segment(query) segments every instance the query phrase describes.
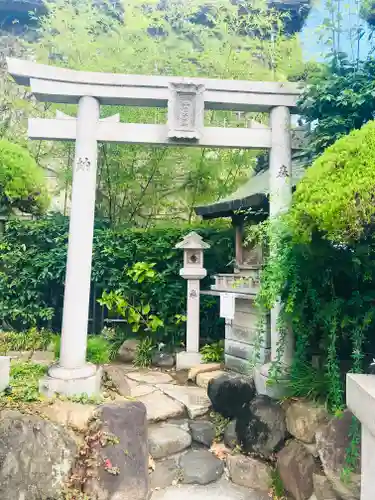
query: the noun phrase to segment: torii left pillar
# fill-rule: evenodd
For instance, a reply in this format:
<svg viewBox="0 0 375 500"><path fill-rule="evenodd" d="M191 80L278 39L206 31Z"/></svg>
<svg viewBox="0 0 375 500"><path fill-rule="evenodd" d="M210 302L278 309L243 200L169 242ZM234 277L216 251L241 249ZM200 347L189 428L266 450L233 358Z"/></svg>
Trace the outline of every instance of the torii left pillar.
<svg viewBox="0 0 375 500"><path fill-rule="evenodd" d="M100 107L99 102L95 97L85 96L80 98L76 123L76 145L73 175L68 251L61 339L60 361L49 368L48 375L40 382L40 391L49 396L58 393L70 396L80 394L95 395L100 392L101 370L94 365L86 362L88 316L89 308L95 203L97 163L97 131Z"/></svg>

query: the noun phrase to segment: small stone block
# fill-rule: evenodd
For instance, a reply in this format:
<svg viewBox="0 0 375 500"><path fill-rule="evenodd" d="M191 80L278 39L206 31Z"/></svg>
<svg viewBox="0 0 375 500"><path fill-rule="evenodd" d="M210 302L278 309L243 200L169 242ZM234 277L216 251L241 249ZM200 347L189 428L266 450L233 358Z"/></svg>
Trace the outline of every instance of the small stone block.
<svg viewBox="0 0 375 500"><path fill-rule="evenodd" d="M8 356L0 356L0 392L4 391L9 385L10 377L10 357Z"/></svg>
<svg viewBox="0 0 375 500"><path fill-rule="evenodd" d="M203 363L193 367L189 370L188 377L188 379L195 382L197 375L201 373L210 372L216 371L221 369L222 367L221 363Z"/></svg>
<svg viewBox="0 0 375 500"><path fill-rule="evenodd" d="M196 382L197 386L207 390L208 386L208 385L211 380L218 378L226 373L227 372L225 372L221 370L216 370L216 371L201 373L197 375Z"/></svg>

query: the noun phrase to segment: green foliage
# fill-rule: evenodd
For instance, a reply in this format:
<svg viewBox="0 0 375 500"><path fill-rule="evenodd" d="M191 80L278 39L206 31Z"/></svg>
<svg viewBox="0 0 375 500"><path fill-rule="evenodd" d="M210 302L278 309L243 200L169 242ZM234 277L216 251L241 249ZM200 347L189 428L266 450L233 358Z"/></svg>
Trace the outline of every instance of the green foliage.
<svg viewBox="0 0 375 500"><path fill-rule="evenodd" d="M220 341L215 343L207 344L201 348L200 352L202 355L202 359L204 363L217 362L222 362L224 359L224 341Z"/></svg>
<svg viewBox="0 0 375 500"><path fill-rule="evenodd" d="M155 344L154 340L150 337L142 338L137 346L134 360L133 364L137 367L142 368L146 368L150 366L152 361L152 354L155 348Z"/></svg>
<svg viewBox="0 0 375 500"><path fill-rule="evenodd" d="M8 331L10 332L0 332L0 354L6 354L10 351L25 351L46 350L53 341L53 333L45 329L39 330L34 327L26 331L22 332Z"/></svg>
<svg viewBox="0 0 375 500"><path fill-rule="evenodd" d="M25 362L27 363L15 363L11 365L10 376L10 385L12 389L10 394L4 394L0 395L0 400L16 402L21 402L28 403L38 401L40 400L39 389L39 379L44 376L47 370L47 367L33 363Z"/></svg>
<svg viewBox="0 0 375 500"><path fill-rule="evenodd" d="M210 418L215 427L215 440L220 442L223 438L226 428L229 424L231 419L223 417L220 413L213 411L211 412L210 413Z"/></svg>
<svg viewBox="0 0 375 500"><path fill-rule="evenodd" d="M109 356L110 362L116 358L120 348L125 340L129 337L127 331L122 328L113 328L105 326L101 332L101 336L109 342Z"/></svg>
<svg viewBox="0 0 375 500"><path fill-rule="evenodd" d="M133 333L137 333L141 331L155 333L160 328L164 326L163 321L156 315L151 313L151 307L149 303L134 304L135 298L132 303L125 298L120 290L118 291L104 291L102 297L98 301L101 305L105 305L109 311L113 311L117 314L119 314L125 319L126 324L130 326ZM146 280L155 283L157 280L157 274L154 268L156 263L136 262L133 267L127 271L127 275L136 283L142 283Z"/></svg>
<svg viewBox="0 0 375 500"><path fill-rule="evenodd" d="M87 343L87 352L86 357L89 362L96 364L107 364L110 360L110 344L108 340L98 335L89 335ZM55 356L57 360L60 355L61 338L57 335L55 338Z"/></svg>
<svg viewBox="0 0 375 500"><path fill-rule="evenodd" d="M272 500L286 500L285 491L284 485L280 475L278 469L273 469L271 472L271 478L272 484L271 488L272 496Z"/></svg>
<svg viewBox="0 0 375 500"><path fill-rule="evenodd" d="M179 275L183 257L181 251L174 249L174 245L194 228L212 247L205 252L205 266L209 274L202 286L209 287L211 275L218 272L226 272L228 263L233 259L233 231L226 226L218 224L175 227L158 227L147 230L134 229L112 230L97 222L95 227L92 278L92 287L96 286L101 290L121 291L121 297L134 300L134 305L150 304L150 313L163 320L164 326L157 331L158 340L177 343L184 334L184 323L181 319L186 311L186 283ZM30 222L16 220L8 223L4 236L0 243L2 258L0 266L0 322L6 322L17 331L35 325L39 327L48 326L55 331L60 332L66 263L68 220L63 217L48 217ZM223 337L223 322L219 317L217 300L211 297L201 297L201 338L219 339ZM127 273L137 263L154 264L155 278L137 282Z"/></svg>
<svg viewBox="0 0 375 500"><path fill-rule="evenodd" d="M280 327L285 328L291 326L295 337L295 353L291 369L291 385L292 395L319 398L326 402L329 408L335 411L343 407L345 376L347 371L359 372L374 358L375 344L372 333L375 326L375 296L373 284L375 280L375 268L373 256L375 249L373 238L358 242L353 246L335 245L315 232L310 241L298 242L296 236L291 230L285 219L278 222L278 252L271 253L262 274L262 283L259 300L263 306L270 308L280 296L283 304L280 319ZM314 360L318 359L318 366Z"/></svg>
<svg viewBox="0 0 375 500"><path fill-rule="evenodd" d="M360 129L352 132L347 136L341 138L321 155L308 170L303 179L298 185L293 200L293 204L290 214L290 218L295 229L295 233L299 239L305 238L310 239L313 231L319 231L335 243L348 243L359 240L370 229L374 219L375 211L374 195L375 183L373 172L375 161L375 122L371 121Z"/></svg>
<svg viewBox="0 0 375 500"><path fill-rule="evenodd" d="M335 63L325 66L321 66L321 70L311 74L309 84L300 98L300 112L306 122L312 126L308 139L309 139L308 153L314 157L323 153L327 147L333 144L337 139L348 134L353 130L361 128L364 124L373 119L375 106L375 62L371 59L351 62L341 55L339 66Z"/></svg>
<svg viewBox="0 0 375 500"><path fill-rule="evenodd" d="M32 214L40 214L46 211L49 203L44 175L42 168L38 167L34 160L27 150L2 138L0 141L0 214L11 214L15 209Z"/></svg>

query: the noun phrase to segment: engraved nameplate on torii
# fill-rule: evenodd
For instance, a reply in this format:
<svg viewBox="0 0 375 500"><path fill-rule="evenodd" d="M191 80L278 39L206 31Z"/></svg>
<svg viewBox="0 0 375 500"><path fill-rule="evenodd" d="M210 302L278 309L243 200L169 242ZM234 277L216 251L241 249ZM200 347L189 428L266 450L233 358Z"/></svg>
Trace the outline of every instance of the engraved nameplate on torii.
<svg viewBox="0 0 375 500"><path fill-rule="evenodd" d="M191 83L171 83L169 86L171 94L168 103L168 128L169 126L168 138L176 140L181 140L198 141L201 137L202 130L204 125L204 86Z"/></svg>

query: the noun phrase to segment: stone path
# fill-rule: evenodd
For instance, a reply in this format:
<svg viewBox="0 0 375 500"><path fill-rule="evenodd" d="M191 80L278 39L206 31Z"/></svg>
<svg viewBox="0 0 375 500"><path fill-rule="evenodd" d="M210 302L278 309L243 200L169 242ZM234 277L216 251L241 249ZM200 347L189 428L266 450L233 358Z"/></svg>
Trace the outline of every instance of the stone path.
<svg viewBox="0 0 375 500"><path fill-rule="evenodd" d="M151 500L269 500L268 495L257 492L238 486L224 478L219 481L205 486L195 485L185 485L183 484L167 488L159 491L155 491L151 496Z"/></svg>
<svg viewBox="0 0 375 500"><path fill-rule="evenodd" d="M157 370L137 370L130 366L121 364L106 366L105 371L121 396L135 398L146 406L149 425L149 452L153 460L154 469L150 476L152 493L151 500L244 500L268 500L267 493L263 494L238 485L229 480L225 456L220 459L210 450L215 438L215 426L210 420L209 414L211 403L207 395L207 387L210 380L223 374L218 364L204 365L194 368L183 381L180 372L176 373Z"/></svg>

